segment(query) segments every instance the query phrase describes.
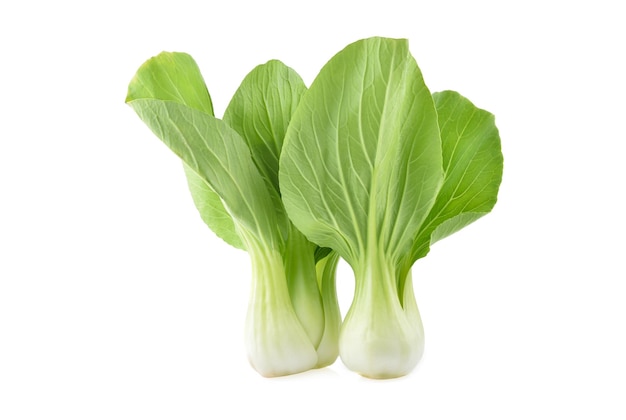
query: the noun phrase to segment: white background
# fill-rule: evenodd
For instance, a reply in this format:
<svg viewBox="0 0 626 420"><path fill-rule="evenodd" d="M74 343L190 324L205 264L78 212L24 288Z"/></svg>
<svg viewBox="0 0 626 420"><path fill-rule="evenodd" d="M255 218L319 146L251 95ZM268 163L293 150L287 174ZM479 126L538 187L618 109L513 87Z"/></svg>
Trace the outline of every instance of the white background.
<svg viewBox="0 0 626 420"><path fill-rule="evenodd" d="M170 419L291 418L548 419L626 419L626 305L624 169L626 103L624 14L616 2L420 2L170 1L93 3L60 1L3 2L0 14L0 419ZM271 380L262 378L247 364L243 344L243 329L250 275L247 255L224 244L202 224L189 196L180 162L151 133L124 102L127 84L142 62L163 50L189 52L198 61L220 116L244 75L256 65L276 57L297 70L308 85L324 63L349 42L375 35L407 38L431 91L453 88L496 115L506 163L499 201L493 213L435 246L430 255L415 266L416 293L426 330L426 354L417 369L404 379L371 381L348 372L339 362L327 369ZM338 275L342 309L348 309L353 281L345 264Z"/></svg>

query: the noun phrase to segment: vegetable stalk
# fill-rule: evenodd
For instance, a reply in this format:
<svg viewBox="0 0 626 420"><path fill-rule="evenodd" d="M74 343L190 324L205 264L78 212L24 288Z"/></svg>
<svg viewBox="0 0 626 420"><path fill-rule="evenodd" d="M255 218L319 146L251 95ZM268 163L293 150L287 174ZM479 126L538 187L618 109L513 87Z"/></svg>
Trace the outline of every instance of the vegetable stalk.
<svg viewBox="0 0 626 420"><path fill-rule="evenodd" d="M284 257L277 251L269 248L251 235L243 234L243 238L249 253L252 267L252 278L245 330L245 342L249 361L256 371L267 377L281 376L305 371L314 367L317 363L317 356L315 347L300 321L292 304L288 288Z"/></svg>
<svg viewBox="0 0 626 420"><path fill-rule="evenodd" d="M423 347L423 334L419 334L419 330L414 324L414 319L403 309L396 285L397 276L395 266L381 250L373 250L368 253L368 258L355 268L355 293L352 304L342 326L340 338L340 352L343 363L350 369L367 377L381 379L391 378L405 375L411 371L420 359Z"/></svg>

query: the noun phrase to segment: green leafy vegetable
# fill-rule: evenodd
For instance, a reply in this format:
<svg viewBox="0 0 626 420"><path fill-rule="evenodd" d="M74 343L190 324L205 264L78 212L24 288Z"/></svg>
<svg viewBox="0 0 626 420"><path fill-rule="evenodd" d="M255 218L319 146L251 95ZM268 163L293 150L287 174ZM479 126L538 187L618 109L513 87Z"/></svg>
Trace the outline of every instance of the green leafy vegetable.
<svg viewBox="0 0 626 420"><path fill-rule="evenodd" d="M383 378L400 376L410 372L420 358L423 350L423 331L413 292L409 271L415 260L425 255L431 243L477 219L494 205L502 169L499 142L493 121L484 111L475 112L468 101L456 94L445 92L432 97L409 50L407 40L371 38L349 45L326 64L302 99L289 127L280 161L280 183L283 200L290 218L307 237L320 245L335 249L353 268L356 280L355 297L340 332L340 355L347 367L368 377Z"/></svg>
<svg viewBox="0 0 626 420"><path fill-rule="evenodd" d="M315 267L315 255L317 248L292 226L287 218L280 198L277 180L278 160L284 134L291 115L306 88L296 73L276 60L256 68L247 76L228 107L224 120L215 119L208 92L195 63L188 55L179 53L163 53L145 62L129 86L127 102L162 141L183 160L192 195L203 219L219 236L232 245L247 250L251 258L253 277L246 327L246 340L250 362L264 376L275 376L299 372L334 361L326 345L323 361L318 360L317 349L325 333L325 312L339 311L338 307L324 307Z"/></svg>
<svg viewBox="0 0 626 420"><path fill-rule="evenodd" d="M411 270L414 263L428 254L432 245L490 212L496 202L504 165L494 117L457 93L449 91L431 94L405 40L376 37L357 41L338 53L324 66L308 90L297 73L276 59L256 67L244 78L221 119L215 118L211 99L197 65L187 53L163 53L145 62L130 83L127 102L150 128L183 162L191 195L203 221L224 241L249 253L253 276L246 323L246 349L252 366L264 376L284 375L333 364L339 353L347 368L371 378L390 378L408 374L420 360L424 347L424 331L414 292ZM335 277L340 256L348 262L355 273L355 295L343 323L337 299Z"/></svg>

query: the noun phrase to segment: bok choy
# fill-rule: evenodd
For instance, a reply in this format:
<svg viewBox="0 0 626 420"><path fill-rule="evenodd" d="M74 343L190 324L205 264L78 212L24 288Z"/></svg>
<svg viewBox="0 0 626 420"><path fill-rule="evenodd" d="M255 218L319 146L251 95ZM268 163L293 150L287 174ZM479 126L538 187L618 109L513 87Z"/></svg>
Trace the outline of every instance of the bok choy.
<svg viewBox="0 0 626 420"><path fill-rule="evenodd" d="M230 102L223 119L214 118L211 100L197 65L189 55L181 53L162 53L143 64L129 85L127 102L155 134L183 161L191 193L202 218L216 234L235 247L247 250L251 260L253 275L246 327L246 343L249 360L253 367L264 376L285 375L331 364L336 359L339 310L336 300L326 291L322 300L323 281L334 285L334 273L322 272L318 283L315 257L319 247L307 240L290 222L283 207L278 188L278 159L289 120L306 88L300 77L293 70L276 60L257 67L246 77Z"/></svg>
<svg viewBox="0 0 626 420"><path fill-rule="evenodd" d="M411 371L421 357L424 344L423 328L413 291L410 269L414 262L427 254L431 244L465 226L491 210L495 202L502 171L502 158L497 130L492 115L477 108L457 93L447 92L431 95L405 40L371 38L353 43L333 57L322 69L302 99L291 120L280 160L280 180L282 197L291 220L312 241L335 250L349 263L355 274L355 295L340 332L340 356L346 367L367 377L386 378L401 376Z"/></svg>
<svg viewBox="0 0 626 420"><path fill-rule="evenodd" d="M162 53L143 64L129 85L127 102L151 130L182 160L191 194L202 219L224 241L249 253L253 274L246 325L246 345L250 363L263 377L286 375L332 364L339 354L346 367L369 378L391 378L408 374L421 359L424 347L424 332L413 286L411 268L417 260L426 256L433 244L489 213L495 205L502 177L503 159L494 117L454 91L430 92L405 40L375 37L354 42L329 60L308 89L295 71L275 59L257 67L244 78L221 119L215 118L211 99L195 61L185 53ZM355 293L349 310L342 322L335 287L335 275L340 257L350 265L355 275Z"/></svg>

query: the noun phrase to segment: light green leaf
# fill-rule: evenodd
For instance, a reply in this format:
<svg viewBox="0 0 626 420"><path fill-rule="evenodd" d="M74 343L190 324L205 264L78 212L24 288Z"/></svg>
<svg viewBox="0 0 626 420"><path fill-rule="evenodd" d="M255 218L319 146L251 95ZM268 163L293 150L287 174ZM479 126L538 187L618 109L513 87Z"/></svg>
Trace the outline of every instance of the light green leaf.
<svg viewBox="0 0 626 420"><path fill-rule="evenodd" d="M315 243L335 249L352 265L369 249L381 249L398 260L404 253L409 252L418 228L430 210L442 179L442 158L437 118L432 98L423 81L421 73L409 51L407 41L381 38L370 38L349 45L326 64L303 98L290 124L281 156L280 181L284 204L295 225Z"/></svg>
<svg viewBox="0 0 626 420"><path fill-rule="evenodd" d="M236 221L237 225L251 233L268 246L279 250L282 243L280 228L286 229L278 220L273 208L273 200L261 176L253 162L247 146L239 134L222 121L205 113L175 102L150 99L137 99L128 103L156 135L218 194L228 211Z"/></svg>
<svg viewBox="0 0 626 420"><path fill-rule="evenodd" d="M146 61L139 69L129 84L126 102L138 99L157 99L174 101L204 112L210 115L214 115L211 99L199 69L196 63L191 56L185 53L171 52L163 52L158 55Z"/></svg>
<svg viewBox="0 0 626 420"><path fill-rule="evenodd" d="M257 66L245 78L231 100L224 114L224 121L239 133L249 146L254 161L261 173L275 190L279 192L278 176L279 159L287 127L306 88L305 84L296 72L278 60L271 60L265 64Z"/></svg>
<svg viewBox="0 0 626 420"><path fill-rule="evenodd" d="M423 225L413 247L411 264L416 260L427 255L430 245L468 225L489 212L494 207L502 177L503 163L499 134L492 114L475 106L467 99L452 90L433 94L438 114L442 142L444 173L444 181L435 203Z"/></svg>
<svg viewBox="0 0 626 420"><path fill-rule="evenodd" d="M233 220L224 207L220 198L203 179L184 163L184 168L192 198L199 212L202 219L212 230L215 234L229 244L239 249L245 250L245 246L237 233Z"/></svg>
<svg viewBox="0 0 626 420"><path fill-rule="evenodd" d="M186 53L170 52L163 52L158 55L146 61L139 69L130 84L126 101L128 102L137 99L151 99L170 100L204 112L212 116L214 115L211 99L199 69L192 57ZM192 198L199 212L202 219L215 234L236 248L244 249L244 246L236 231L231 217L224 207L219 197L201 177L183 163Z"/></svg>

